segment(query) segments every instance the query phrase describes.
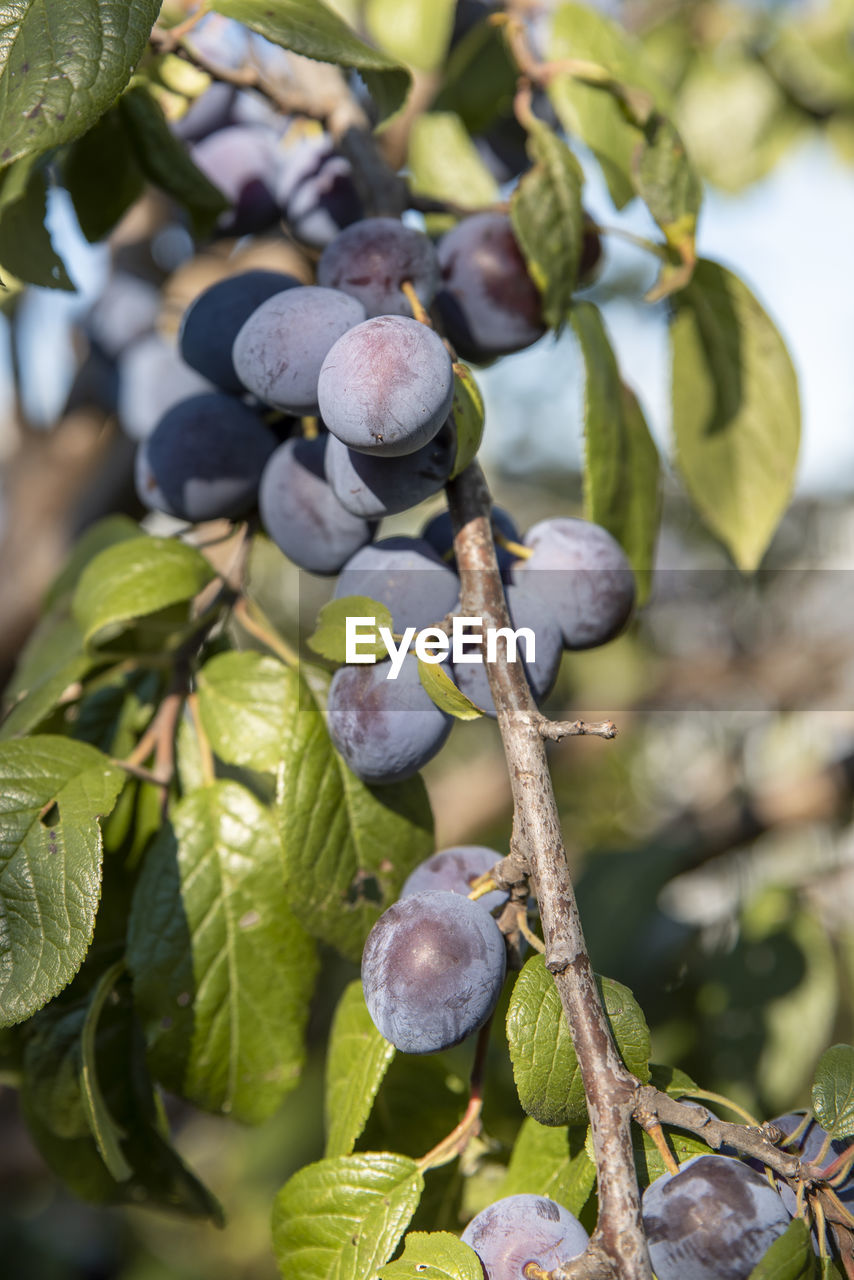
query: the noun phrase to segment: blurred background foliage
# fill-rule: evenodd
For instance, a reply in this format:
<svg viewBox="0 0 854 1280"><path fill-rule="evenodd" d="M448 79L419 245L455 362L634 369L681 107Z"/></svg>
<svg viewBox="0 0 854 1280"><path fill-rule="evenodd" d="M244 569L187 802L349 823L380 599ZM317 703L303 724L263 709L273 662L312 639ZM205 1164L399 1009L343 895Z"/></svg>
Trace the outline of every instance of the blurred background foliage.
<svg viewBox="0 0 854 1280"><path fill-rule="evenodd" d="M675 484L666 481L655 595L625 636L602 651L568 656L547 710L557 718L612 716L621 730L616 743L574 739L553 748L553 771L588 940L597 971L630 985L651 1023L655 1059L680 1067L763 1118L806 1103L813 1066L828 1043L851 1040L854 975L854 653L851 642L854 463L851 360L830 362L798 336L830 315L836 352L851 346L851 238L824 243L839 168L850 185L854 160L854 0L781 4L638 0L604 7L635 33L672 92L689 151L712 190L699 241L745 270L771 304L803 378L807 433L799 492L757 577L742 579L703 530ZM197 253L166 199L148 194L120 224L107 249L84 252L66 209L53 207L54 234L64 238L82 290L72 305L43 289L6 299L3 459L0 668L8 678L47 585L77 534L109 510L140 517L131 482L132 444L119 430L103 386L116 371L92 358L92 317L111 273L130 272L140 283L140 332L173 336L185 303L227 268L263 262L310 277L295 247L276 237L239 247L221 240ZM144 1211L85 1207L58 1188L25 1135L13 1087L0 1087L0 1270L12 1280L273 1280L268 1206L290 1172L322 1154L322 1047L336 999L355 971L329 953L318 987L308 1069L275 1118L254 1131L168 1103L179 1149L224 1204L228 1221L223 1232ZM524 528L540 518L581 510L580 369L570 338L548 339L482 375L490 414L484 456L497 499ZM492 722L461 726L426 774L437 821L437 847L464 842L507 848L512 813L500 741ZM398 1057L362 1145L420 1154L457 1122L472 1046L428 1059ZM667 438L661 382L664 305L640 311L653 268L633 249L606 236L606 265L590 296L604 305L620 352L659 439ZM466 1212L485 1204L500 1179L520 1120L498 1017L487 1080L484 1136L467 1158ZM298 573L261 539L252 562L253 588L271 618L298 645L329 587ZM434 1227L458 1228L458 1169L435 1174L421 1210ZM785 242L804 290L774 297L776 258L758 248L757 224ZM823 174L794 213L773 176L788 165L795 175ZM645 231L632 208L617 217L591 172L592 212L604 223ZM340 0L333 6L382 39L382 5ZM0 1033L0 1078L14 1086L16 1063ZM415 532L428 511L388 521L387 532ZM56 337L49 378L35 348L49 348ZM816 271L810 262L838 263L838 272Z"/></svg>

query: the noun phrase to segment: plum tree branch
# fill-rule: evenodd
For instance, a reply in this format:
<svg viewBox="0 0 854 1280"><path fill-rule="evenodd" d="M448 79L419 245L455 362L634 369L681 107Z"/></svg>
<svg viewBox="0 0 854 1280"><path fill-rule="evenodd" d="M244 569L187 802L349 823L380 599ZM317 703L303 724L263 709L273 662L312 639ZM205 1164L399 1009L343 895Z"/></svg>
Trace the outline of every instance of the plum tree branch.
<svg viewBox="0 0 854 1280"><path fill-rule="evenodd" d="M638 1083L620 1060L599 994L584 939L568 867L540 720L520 663L490 663L489 680L510 775L514 807L511 858L527 865L540 910L544 933L546 966L553 976L569 1026L587 1098L598 1174L599 1220L587 1251L560 1270L565 1279L585 1277L589 1280L650 1280L652 1275L641 1215L630 1128ZM485 628L510 626L490 525L491 498L480 467L474 462L447 486L464 612L482 618Z"/></svg>

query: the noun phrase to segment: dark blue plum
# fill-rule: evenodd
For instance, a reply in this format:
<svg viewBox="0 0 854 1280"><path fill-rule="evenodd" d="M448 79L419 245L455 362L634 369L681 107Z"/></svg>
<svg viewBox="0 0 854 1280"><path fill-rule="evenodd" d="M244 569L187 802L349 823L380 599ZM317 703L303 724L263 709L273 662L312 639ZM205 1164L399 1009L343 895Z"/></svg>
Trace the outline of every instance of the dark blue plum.
<svg viewBox="0 0 854 1280"><path fill-rule="evenodd" d="M242 24L234 20L212 12L205 16L189 30L184 38L189 48L197 53L206 64L228 70L237 70L242 67L249 54L249 32Z"/></svg>
<svg viewBox="0 0 854 1280"><path fill-rule="evenodd" d="M350 448L383 456L398 456L414 452L434 437L450 413L453 396L454 380L451 358L436 332L413 319L401 316L380 316L355 326L336 342L324 360L318 382L318 401L323 419L330 431Z"/></svg>
<svg viewBox="0 0 854 1280"><path fill-rule="evenodd" d="M289 228L298 240L314 248L323 248L345 227L362 217L363 208L349 161L336 151L330 137L326 133L304 139L288 148L282 158L277 186L277 197Z"/></svg>
<svg viewBox="0 0 854 1280"><path fill-rule="evenodd" d="M242 384L262 401L298 415L316 414L318 409L318 376L325 357L336 342L364 319L364 310L358 301L338 291L312 286L300 286L269 298L252 313L237 333L232 350L234 367Z"/></svg>
<svg viewBox="0 0 854 1280"><path fill-rule="evenodd" d="M132 440L144 440L151 434L164 414L175 405L189 397L214 390L209 381L187 365L173 345L156 333L151 333L131 344L122 354L119 361L118 419L122 429Z"/></svg>
<svg viewBox="0 0 854 1280"><path fill-rule="evenodd" d="M160 291L153 283L119 270L112 275L85 318L85 330L90 339L98 349L112 359L119 357L133 344L154 330L161 307Z"/></svg>
<svg viewBox="0 0 854 1280"><path fill-rule="evenodd" d="M465 845L453 847L437 852L423 862L411 872L401 889L400 899L427 890L439 890L467 896L470 892L473 881L496 865L505 856L485 846ZM508 899L507 892L496 889L477 899L476 903L489 912L504 905Z"/></svg>
<svg viewBox="0 0 854 1280"><path fill-rule="evenodd" d="M450 476L456 457L456 431L450 417L432 440L413 453L398 457L378 457L352 450L330 433L326 457L327 479L343 505L349 510L368 519L378 519L410 509L439 491Z"/></svg>
<svg viewBox="0 0 854 1280"><path fill-rule="evenodd" d="M566 1262L581 1255L587 1247L589 1236L575 1216L557 1202L539 1195L517 1194L498 1200L475 1216L462 1234L461 1240L475 1250L483 1265L487 1280L528 1280L524 1269L530 1262L547 1272Z"/></svg>
<svg viewBox="0 0 854 1280"><path fill-rule="evenodd" d="M696 1156L681 1166L678 1175L664 1174L645 1190L642 1203L643 1219L653 1267L658 1280L746 1280L764 1254L789 1225L790 1217L781 1199L764 1176L738 1160L716 1154Z"/></svg>
<svg viewBox="0 0 854 1280"><path fill-rule="evenodd" d="M624 627L633 609L635 597L634 573L623 549L607 530L583 519L556 518L540 522L527 532L523 543L532 550L531 558L518 562L514 570L514 582L525 584L549 601L567 649L578 650L602 645L616 636Z"/></svg>
<svg viewBox="0 0 854 1280"><path fill-rule="evenodd" d="M171 408L137 452L137 493L145 505L191 522L240 516L255 505L262 472L277 443L276 437L253 410L235 398L218 393L194 396Z"/></svg>
<svg viewBox="0 0 854 1280"><path fill-rule="evenodd" d="M445 510L432 517L421 532L421 536L432 545L443 561L455 568L455 558L453 552L453 524L449 512ZM513 519L506 510L498 506L493 506L491 514L492 527L509 541L519 542L521 536ZM503 575L507 575L518 557L496 544L496 554L499 567Z"/></svg>
<svg viewBox="0 0 854 1280"><path fill-rule="evenodd" d="M295 438L278 447L267 462L260 482L259 509L264 527L274 542L295 564L311 572L324 575L337 573L354 554L372 539L376 526L353 515L342 507L326 480L324 470L324 456L329 438L325 436L311 440Z"/></svg>
<svg viewBox="0 0 854 1280"><path fill-rule="evenodd" d="M192 147L192 158L197 166L228 200L231 207L218 218L217 228L222 234L239 236L259 233L275 225L279 218L279 209L274 193L274 184L279 158L276 133L266 127L249 125L234 125L212 132Z"/></svg>
<svg viewBox="0 0 854 1280"><path fill-rule="evenodd" d="M393 315L412 316L411 304L399 286L407 281L412 285L423 306L429 309L438 285L439 267L435 248L427 236L393 218L367 218L346 228L327 245L318 264L317 273L319 285L340 289L361 301L368 316Z"/></svg>
<svg viewBox="0 0 854 1280"><path fill-rule="evenodd" d="M483 213L464 218L439 241L438 250L442 281L436 304L451 343L464 359L481 362L525 348L540 338L545 332L539 292L530 276L507 215L500 213Z"/></svg>
<svg viewBox="0 0 854 1280"><path fill-rule="evenodd" d="M397 901L380 917L366 940L362 962L362 980L368 1011L381 1034L402 1052L421 1054L438 1052L461 1042L482 1026L495 1008L505 978L506 952L503 936L491 916L466 898L453 893L425 891Z"/></svg>
<svg viewBox="0 0 854 1280"><path fill-rule="evenodd" d="M185 142L197 142L233 122L232 113L237 95L237 90L233 85L222 82L215 82L192 102L183 116L172 124L173 132Z"/></svg>
<svg viewBox="0 0 854 1280"><path fill-rule="evenodd" d="M396 679L387 678L392 666L388 662L340 667L331 681L327 706L329 732L335 746L353 773L370 785L385 785L405 780L419 771L444 746L454 721L434 704L421 684L417 661L413 655L407 655Z"/></svg>
<svg viewBox="0 0 854 1280"><path fill-rule="evenodd" d="M514 630L525 627L532 629L535 635L535 659L528 661L525 638L518 640L517 661L520 657L536 702L541 702L552 689L559 669L562 651L561 635L551 609L551 601L524 588L512 585L506 589L508 609ZM470 663L456 663L453 670L455 682L463 693L489 716L494 717L496 713L488 682L488 668L485 661ZM498 655L503 658L504 650L503 644L498 644ZM477 657L476 650L471 650L471 656Z"/></svg>
<svg viewBox="0 0 854 1280"><path fill-rule="evenodd" d="M300 285L299 279L282 272L255 269L230 276L208 287L192 302L183 317L179 340L181 353L186 363L224 390L239 394L245 390L235 370L232 358L232 348L239 330L257 308L271 297Z"/></svg>
<svg viewBox="0 0 854 1280"><path fill-rule="evenodd" d="M401 634L410 625L420 629L441 621L453 608L458 598L459 582L455 574L442 563L428 544L418 539L400 536L383 539L358 551L344 567L336 584L334 597L355 596L367 597L386 605L392 614L394 631Z"/></svg>

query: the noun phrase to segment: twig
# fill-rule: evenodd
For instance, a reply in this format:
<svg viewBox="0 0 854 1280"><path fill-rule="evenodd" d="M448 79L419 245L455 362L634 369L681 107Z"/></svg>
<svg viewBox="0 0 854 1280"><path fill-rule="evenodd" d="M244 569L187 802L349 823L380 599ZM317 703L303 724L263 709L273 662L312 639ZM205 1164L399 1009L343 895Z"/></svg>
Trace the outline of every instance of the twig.
<svg viewBox="0 0 854 1280"><path fill-rule="evenodd" d="M262 621L255 618L250 610L261 613L259 606L245 598L239 599L233 610L233 616L243 628L276 654L288 666L296 667L299 663L299 656L275 631L265 616Z"/></svg>
<svg viewBox="0 0 854 1280"><path fill-rule="evenodd" d="M598 1172L599 1220L587 1251L561 1269L564 1278L652 1280L649 1258L642 1222L629 1123L639 1085L618 1056L585 945L571 880L538 715L520 663L492 663L487 669L509 771L514 803L512 853L528 864L543 923L546 963L555 980L575 1048L587 1100ZM491 498L479 466L475 462L448 485L448 498L455 531L455 553L460 576L463 612L483 618L485 627L510 625L490 525Z"/></svg>
<svg viewBox="0 0 854 1280"><path fill-rule="evenodd" d="M587 722L581 720L569 721L552 721L541 715L536 722L537 730L542 738L555 741L559 741L567 737L580 736L595 736L605 739L612 740L617 736L618 730L613 721Z"/></svg>

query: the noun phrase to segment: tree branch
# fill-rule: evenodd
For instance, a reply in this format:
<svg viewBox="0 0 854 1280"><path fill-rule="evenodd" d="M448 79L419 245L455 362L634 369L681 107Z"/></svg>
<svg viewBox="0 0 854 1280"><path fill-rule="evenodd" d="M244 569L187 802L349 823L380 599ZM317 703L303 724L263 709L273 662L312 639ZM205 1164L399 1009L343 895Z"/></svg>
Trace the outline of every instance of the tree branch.
<svg viewBox="0 0 854 1280"><path fill-rule="evenodd" d="M568 866L539 717L520 663L490 663L488 674L509 771L514 804L511 856L527 864L540 909L546 947L546 964L556 983L577 1056L588 1105L598 1174L599 1214L597 1226L585 1255L566 1264L560 1276L596 1280L651 1280L651 1268L642 1224L630 1129L638 1083L619 1058L599 994L584 940ZM475 462L448 485L448 500L455 531L455 553L461 580L462 609L466 614L482 617L485 628L510 626L490 525L491 498L480 468Z"/></svg>

